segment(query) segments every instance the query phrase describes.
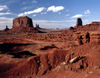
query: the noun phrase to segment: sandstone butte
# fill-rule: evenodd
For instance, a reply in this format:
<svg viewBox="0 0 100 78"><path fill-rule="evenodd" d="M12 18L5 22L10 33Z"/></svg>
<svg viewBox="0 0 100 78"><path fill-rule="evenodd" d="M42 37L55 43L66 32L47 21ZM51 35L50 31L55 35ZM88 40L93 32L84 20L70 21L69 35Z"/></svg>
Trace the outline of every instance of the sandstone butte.
<svg viewBox="0 0 100 78"><path fill-rule="evenodd" d="M7 33L4 34L0 33L0 78L100 78L100 22L93 22L90 24L82 25L82 20L78 18L76 23L76 27L70 27L69 29L61 31L59 30L52 32L54 30L48 30L44 29L41 31L48 31L45 33L33 33L28 32L28 34L26 34L22 35L21 33L13 34L15 35L11 34L20 30L22 33L24 28L24 33L27 31L25 30L29 31L32 29L32 31L35 31L35 28L33 27L31 19L25 16L26 17L19 17L15 19L14 18L12 30L11 29L6 32L11 31L13 33L6 34ZM30 30L26 30L29 28Z"/></svg>
<svg viewBox="0 0 100 78"><path fill-rule="evenodd" d="M7 30L7 33L13 33L11 34L16 33L23 33L27 32L25 33L30 32L34 33L39 32L38 30L34 28L33 24L32 19L27 16L23 16L21 17L16 18L13 20L13 24L12 29L11 28L8 32Z"/></svg>
<svg viewBox="0 0 100 78"><path fill-rule="evenodd" d="M22 17L15 18L13 21L13 28L18 27L33 27L33 24L32 19L26 16L22 16Z"/></svg>

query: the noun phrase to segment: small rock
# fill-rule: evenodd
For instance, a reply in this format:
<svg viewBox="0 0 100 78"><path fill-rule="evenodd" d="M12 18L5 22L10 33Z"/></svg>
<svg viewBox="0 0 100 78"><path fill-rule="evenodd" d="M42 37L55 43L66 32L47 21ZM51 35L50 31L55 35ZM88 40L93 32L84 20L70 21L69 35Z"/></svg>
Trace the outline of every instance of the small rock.
<svg viewBox="0 0 100 78"><path fill-rule="evenodd" d="M93 72L91 71L88 73L93 74Z"/></svg>
<svg viewBox="0 0 100 78"><path fill-rule="evenodd" d="M74 58L69 61L69 63L72 63L76 61L76 60L80 58L80 56L78 56Z"/></svg>
<svg viewBox="0 0 100 78"><path fill-rule="evenodd" d="M99 66L95 66L94 69L95 70L100 68Z"/></svg>
<svg viewBox="0 0 100 78"><path fill-rule="evenodd" d="M61 71L59 70L61 69L57 69L57 72Z"/></svg>
<svg viewBox="0 0 100 78"><path fill-rule="evenodd" d="M69 66L67 65L65 65L65 70L68 70Z"/></svg>
<svg viewBox="0 0 100 78"><path fill-rule="evenodd" d="M62 62L61 65L66 65L66 62Z"/></svg>

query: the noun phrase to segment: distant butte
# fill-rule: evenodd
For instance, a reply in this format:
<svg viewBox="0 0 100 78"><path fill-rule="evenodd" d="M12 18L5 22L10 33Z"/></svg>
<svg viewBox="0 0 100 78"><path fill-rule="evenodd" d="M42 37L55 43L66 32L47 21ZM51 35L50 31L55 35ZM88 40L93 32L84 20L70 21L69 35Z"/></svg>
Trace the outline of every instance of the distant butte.
<svg viewBox="0 0 100 78"><path fill-rule="evenodd" d="M41 32L39 31L35 28L34 28L33 24L32 19L27 16L23 16L21 17L16 18L13 20L13 24L12 29L11 28L8 32L7 30L7 33L23 33L30 32L34 33Z"/></svg>
<svg viewBox="0 0 100 78"><path fill-rule="evenodd" d="M26 16L22 16L22 17L15 18L13 21L13 28L16 27L33 27L33 24L32 19Z"/></svg>
<svg viewBox="0 0 100 78"><path fill-rule="evenodd" d="M6 27L3 31L5 32L9 30L8 26L6 24Z"/></svg>
<svg viewBox="0 0 100 78"><path fill-rule="evenodd" d="M39 26L39 24L36 24L35 28L37 29L41 29Z"/></svg>
<svg viewBox="0 0 100 78"><path fill-rule="evenodd" d="M82 19L81 18L77 18L76 25L73 27L76 28L80 26L82 26Z"/></svg>

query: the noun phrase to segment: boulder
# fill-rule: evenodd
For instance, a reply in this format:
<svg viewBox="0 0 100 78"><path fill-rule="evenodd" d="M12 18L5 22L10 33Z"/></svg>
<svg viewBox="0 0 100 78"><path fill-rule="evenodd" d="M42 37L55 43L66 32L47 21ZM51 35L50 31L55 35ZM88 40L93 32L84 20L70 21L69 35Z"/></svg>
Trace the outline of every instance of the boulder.
<svg viewBox="0 0 100 78"><path fill-rule="evenodd" d="M73 58L69 61L69 63L73 63L77 61L80 57L81 56L77 56Z"/></svg>
<svg viewBox="0 0 100 78"><path fill-rule="evenodd" d="M33 27L33 24L32 19L26 16L22 16L22 17L15 18L13 21L13 28L18 27Z"/></svg>

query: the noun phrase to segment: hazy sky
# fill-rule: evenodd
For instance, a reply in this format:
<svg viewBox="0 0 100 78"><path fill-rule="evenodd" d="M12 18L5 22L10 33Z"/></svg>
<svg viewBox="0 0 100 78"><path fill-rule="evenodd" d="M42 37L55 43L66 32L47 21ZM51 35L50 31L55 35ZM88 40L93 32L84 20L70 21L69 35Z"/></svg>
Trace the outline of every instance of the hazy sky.
<svg viewBox="0 0 100 78"><path fill-rule="evenodd" d="M36 25L34 24L39 24L41 28L67 28L71 26L74 26L76 22L76 19L80 17L81 19L82 17L83 23L84 24L91 23L93 21L100 21L100 0L0 0L0 30L5 28L5 27L7 24L10 29L12 27L12 23L13 19L18 17L21 16L30 16L28 17L32 18L34 26Z"/></svg>

